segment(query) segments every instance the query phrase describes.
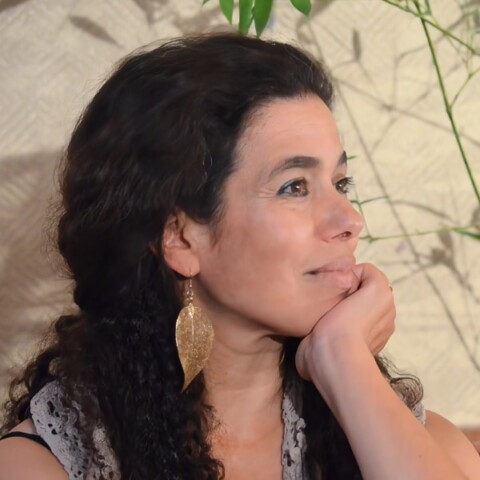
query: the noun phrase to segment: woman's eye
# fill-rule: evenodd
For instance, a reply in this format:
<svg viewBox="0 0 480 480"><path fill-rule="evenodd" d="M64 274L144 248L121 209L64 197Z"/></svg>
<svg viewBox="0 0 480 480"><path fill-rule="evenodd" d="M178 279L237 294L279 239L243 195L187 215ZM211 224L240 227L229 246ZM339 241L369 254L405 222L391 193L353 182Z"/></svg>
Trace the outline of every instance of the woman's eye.
<svg viewBox="0 0 480 480"><path fill-rule="evenodd" d="M350 187L354 184L353 179L352 177L344 177L335 184L336 188L341 194L346 195L348 194L351 188Z"/></svg>
<svg viewBox="0 0 480 480"><path fill-rule="evenodd" d="M298 197L306 196L309 192L307 187L307 183L305 179L296 179L289 182L282 186L278 192L279 195L285 195L289 196Z"/></svg>

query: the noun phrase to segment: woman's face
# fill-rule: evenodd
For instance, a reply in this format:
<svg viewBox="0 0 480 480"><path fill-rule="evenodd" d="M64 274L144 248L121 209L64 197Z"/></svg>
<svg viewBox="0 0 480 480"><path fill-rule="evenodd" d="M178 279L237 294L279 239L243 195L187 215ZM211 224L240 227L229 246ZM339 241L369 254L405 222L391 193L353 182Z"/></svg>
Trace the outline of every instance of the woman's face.
<svg viewBox="0 0 480 480"><path fill-rule="evenodd" d="M348 185L346 158L333 116L328 108L317 96L289 99L278 99L263 107L254 114L238 143L235 156L236 169L226 182L223 200L223 216L217 229L201 237L199 245L200 272L195 283L197 299L213 321L227 322L227 318L276 334L301 337L306 335L323 315L341 300L355 283L352 267L355 263L354 253L363 224L360 216L353 208L346 196Z"/></svg>

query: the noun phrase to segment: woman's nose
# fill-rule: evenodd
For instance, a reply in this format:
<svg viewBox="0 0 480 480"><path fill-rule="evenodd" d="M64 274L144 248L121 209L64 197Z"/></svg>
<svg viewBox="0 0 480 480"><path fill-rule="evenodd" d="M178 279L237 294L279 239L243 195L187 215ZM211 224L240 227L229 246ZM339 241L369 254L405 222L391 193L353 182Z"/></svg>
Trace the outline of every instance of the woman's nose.
<svg viewBox="0 0 480 480"><path fill-rule="evenodd" d="M335 197L331 199L327 208L325 219L323 226L323 236L325 241L340 240L347 240L357 238L362 230L364 225L363 219L360 213L355 209L350 201L345 196L339 196L337 192Z"/></svg>

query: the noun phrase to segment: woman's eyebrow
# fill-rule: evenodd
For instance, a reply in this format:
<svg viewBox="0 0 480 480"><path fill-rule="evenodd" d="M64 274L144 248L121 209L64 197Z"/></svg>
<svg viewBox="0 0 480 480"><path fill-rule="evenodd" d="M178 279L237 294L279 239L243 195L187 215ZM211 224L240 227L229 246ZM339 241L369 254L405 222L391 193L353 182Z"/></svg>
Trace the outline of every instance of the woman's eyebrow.
<svg viewBox="0 0 480 480"><path fill-rule="evenodd" d="M309 169L318 167L322 164L322 160L318 157L306 156L301 155L286 158L273 168L268 175L268 180L270 180L279 174L289 169L296 168L305 168ZM337 168L347 163L347 155L344 150L337 161Z"/></svg>

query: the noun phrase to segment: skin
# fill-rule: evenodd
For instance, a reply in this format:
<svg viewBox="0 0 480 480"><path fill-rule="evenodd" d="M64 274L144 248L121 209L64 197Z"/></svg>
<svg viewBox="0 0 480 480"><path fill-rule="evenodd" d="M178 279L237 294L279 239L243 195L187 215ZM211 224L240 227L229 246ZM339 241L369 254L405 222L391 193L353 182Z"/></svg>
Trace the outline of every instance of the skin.
<svg viewBox="0 0 480 480"><path fill-rule="evenodd" d="M303 377L313 382L324 397L346 433L366 480L437 480L444 477L453 480L480 478L480 462L472 446L455 427L436 414L428 413L426 427L422 426L386 383L375 364L373 356L383 348L394 330L395 309L392 293L385 275L371 264L355 264L353 256L362 226L361 218L345 196L346 163L342 161L343 149L332 114L320 99L312 96L272 101L254 114L240 140L236 152L237 169L227 181L224 193L224 215L217 229L196 223L180 212L169 218L163 240L163 251L170 268L187 277L194 276L195 305L200 306L212 322L215 332L214 348L204 371L208 394L206 399L214 408L220 425L212 430L210 439L214 454L224 462L227 480L255 479L278 480L282 478L280 453L282 439L280 358L284 336L303 337L296 359L297 369ZM36 446L23 439L0 441L0 464L8 463L9 474L0 471L0 480L40 478L21 471L24 466L19 458L26 458ZM67 478L58 470L58 463L44 448L41 470L54 480ZM25 422L17 428L32 428Z"/></svg>
<svg viewBox="0 0 480 480"><path fill-rule="evenodd" d="M68 476L60 462L44 447L30 440L18 438L10 438L0 441L0 479L3 480L68 480ZM30 420L25 420L12 430L27 433L37 433L33 424Z"/></svg>
<svg viewBox="0 0 480 480"><path fill-rule="evenodd" d="M228 479L261 478L280 479L281 399L279 365L283 334L304 337L297 355L297 368L303 377L314 382L347 434L365 479L372 480L427 480L480 478L480 462L472 446L458 430L440 416L429 413L426 427L422 426L387 384L372 357L383 348L394 330L395 311L393 295L386 276L373 265L351 265L348 260L354 254L362 222L343 192L346 165L340 161L343 150L333 116L324 103L315 96L274 101L255 113L241 139L236 153L237 169L227 182L224 194L224 216L217 232L180 215L171 219L164 238L164 254L169 265L184 276L194 276L195 303L203 309L214 325L215 341L212 354L205 370L209 401L214 407L222 426L212 433L213 452L224 461ZM284 159L298 156L316 158L316 165L302 165L277 172ZM331 273L317 273L323 268Z"/></svg>

